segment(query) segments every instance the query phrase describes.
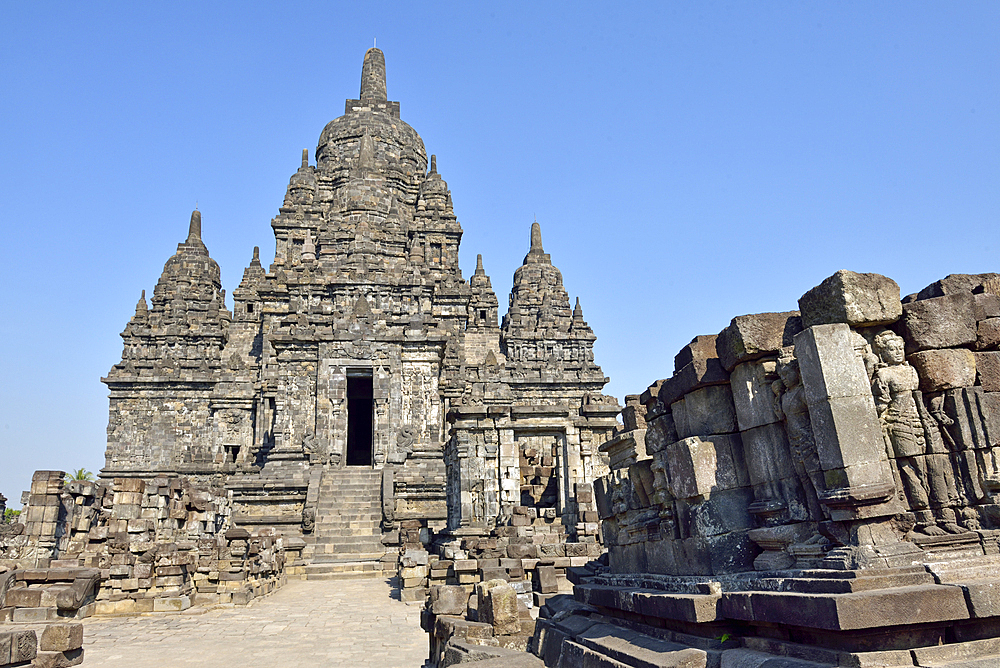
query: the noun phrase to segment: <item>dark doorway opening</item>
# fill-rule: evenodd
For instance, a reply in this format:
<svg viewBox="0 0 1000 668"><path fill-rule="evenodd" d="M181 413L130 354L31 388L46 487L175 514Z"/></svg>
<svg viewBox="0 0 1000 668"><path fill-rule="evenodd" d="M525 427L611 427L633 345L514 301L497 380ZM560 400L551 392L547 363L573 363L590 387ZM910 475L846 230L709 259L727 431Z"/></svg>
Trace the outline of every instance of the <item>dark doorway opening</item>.
<svg viewBox="0 0 1000 668"><path fill-rule="evenodd" d="M372 466L373 434L373 379L371 375L358 375L348 374L347 381L348 416L347 453L347 466Z"/></svg>

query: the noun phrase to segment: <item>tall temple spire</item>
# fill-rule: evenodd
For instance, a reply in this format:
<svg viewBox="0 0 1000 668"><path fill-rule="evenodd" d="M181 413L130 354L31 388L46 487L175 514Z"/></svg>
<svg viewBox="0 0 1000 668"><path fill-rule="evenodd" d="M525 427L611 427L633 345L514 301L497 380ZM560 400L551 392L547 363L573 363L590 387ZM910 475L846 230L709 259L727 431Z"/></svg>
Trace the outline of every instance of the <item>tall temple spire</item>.
<svg viewBox="0 0 1000 668"><path fill-rule="evenodd" d="M195 209L191 216L189 228L189 234L186 243L201 242L201 214L199 210Z"/></svg>
<svg viewBox="0 0 1000 668"><path fill-rule="evenodd" d="M382 51L373 47L367 51L364 58L360 95L361 101L387 101L386 73L384 55Z"/></svg>

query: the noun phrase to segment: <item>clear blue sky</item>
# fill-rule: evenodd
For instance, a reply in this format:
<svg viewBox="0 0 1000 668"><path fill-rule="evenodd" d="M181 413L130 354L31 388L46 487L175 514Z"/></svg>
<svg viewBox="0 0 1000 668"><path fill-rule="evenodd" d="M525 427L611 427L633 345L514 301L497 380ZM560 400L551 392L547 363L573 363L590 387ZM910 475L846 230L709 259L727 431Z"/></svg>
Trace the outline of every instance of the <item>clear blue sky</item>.
<svg viewBox="0 0 1000 668"><path fill-rule="evenodd" d="M464 232L461 259L467 277L480 251L502 305L527 247L533 216L542 224L545 246L598 336L595 358L612 380L606 391L621 398L672 372L672 356L696 334L717 333L737 314L795 309L798 296L838 269L883 273L909 294L950 273L1000 271L1000 2L392 3L63 3L7 1L0 5L0 183L4 242L0 247L0 490L15 508L35 469L102 468L107 416L106 388L98 381L121 356L120 337L141 290L151 291L197 203L204 216L204 240L223 271L223 286L231 293L257 244L266 266L274 254L271 220L304 148L314 149L321 130L358 91L362 56L375 37L387 58L389 99L401 101L402 117L420 133L449 185Z"/></svg>

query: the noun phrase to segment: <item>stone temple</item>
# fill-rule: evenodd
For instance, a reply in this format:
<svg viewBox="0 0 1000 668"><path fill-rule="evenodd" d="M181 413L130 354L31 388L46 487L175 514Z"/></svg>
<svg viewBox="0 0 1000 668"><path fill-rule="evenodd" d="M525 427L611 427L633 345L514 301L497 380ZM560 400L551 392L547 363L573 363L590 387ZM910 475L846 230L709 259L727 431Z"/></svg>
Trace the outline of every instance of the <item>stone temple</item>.
<svg viewBox="0 0 1000 668"><path fill-rule="evenodd" d="M561 518L569 534L586 533L575 487L607 472L607 457L596 448L614 429L618 402L599 394L607 380L593 358L594 335L577 303L572 309L560 274L543 248L539 224L531 224L529 253L514 274L508 314L498 323L498 302L480 256L474 274L466 281L458 264L462 233L447 185L416 131L400 119L400 103L387 100L385 56L374 47L365 54L359 99L347 99L344 114L322 129L312 165L305 150L272 226L276 245L274 263L265 270L255 249L228 311L219 268L201 239L201 212L193 212L187 237L166 264L148 305L144 294L123 333L124 355L104 380L111 392L105 477L151 479L162 475L221 481L233 494L233 522L239 526L276 526L285 537L304 537L303 558L312 562L346 555L379 559L385 552L378 525L390 533L404 520L419 520L421 529L483 532L521 505ZM379 498L368 531L340 532L329 522L346 492L366 493Z"/></svg>
<svg viewBox="0 0 1000 668"><path fill-rule="evenodd" d="M907 297L888 276L840 270L803 294L795 310L737 315L718 333L696 335L652 384L618 403L600 393L607 379L593 361L594 334L571 302L534 223L503 321L481 258L468 281L457 266L461 234L446 183L386 92L383 55L373 48L365 56L360 97L322 131L312 166L305 154L273 225L276 241L275 262L265 271L255 251L228 311L218 268L201 239L199 211L147 303L144 295L125 330L123 357L104 380L111 392L106 466L98 482L67 480L61 471L36 471L19 522L0 524L0 667L74 665L83 659L82 630L66 618L185 610L190 606L243 605L293 579L394 575L401 601L424 604L419 621L429 637L428 667L477 662L485 666L737 668L993 668L1000 657L1000 274L952 274ZM650 331L648 347L661 353L662 336ZM29 622L49 623L38 643Z"/></svg>

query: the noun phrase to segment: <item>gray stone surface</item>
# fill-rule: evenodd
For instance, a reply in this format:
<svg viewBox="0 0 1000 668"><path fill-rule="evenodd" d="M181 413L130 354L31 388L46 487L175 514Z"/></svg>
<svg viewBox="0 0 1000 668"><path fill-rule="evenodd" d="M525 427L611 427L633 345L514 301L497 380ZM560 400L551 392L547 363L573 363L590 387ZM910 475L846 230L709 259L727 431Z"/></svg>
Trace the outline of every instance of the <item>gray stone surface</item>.
<svg viewBox="0 0 1000 668"><path fill-rule="evenodd" d="M989 392L1000 392L1000 352L976 352L974 355L978 384L982 386L983 390ZM971 383L966 383L966 385L971 385Z"/></svg>
<svg viewBox="0 0 1000 668"><path fill-rule="evenodd" d="M729 326L718 335L716 342L718 355L726 371L731 371L739 363L775 353L783 347L791 345L794 335L802 330L802 322L797 311L780 313L763 313L740 316L733 318Z"/></svg>
<svg viewBox="0 0 1000 668"><path fill-rule="evenodd" d="M920 378L920 389L929 392L933 392L974 385L976 380L977 357L969 350L960 348L927 350L915 353L907 357L908 362L916 369Z"/></svg>
<svg viewBox="0 0 1000 668"><path fill-rule="evenodd" d="M245 608L192 609L182 614L102 618L94 617L84 620L85 664L107 668L160 668L168 656L172 665L229 665L235 657L244 657L248 665L266 665L278 668L357 666L413 668L422 664L427 655L427 639L419 625L419 607L406 605L390 597L391 589L385 582L372 579L329 581L291 581L281 589Z"/></svg>
<svg viewBox="0 0 1000 668"><path fill-rule="evenodd" d="M804 294L798 301L804 327L820 324L843 323L858 327L891 324L902 315L899 286L892 280L879 274L855 272L840 270Z"/></svg>
<svg viewBox="0 0 1000 668"><path fill-rule="evenodd" d="M737 431L736 415L731 388L727 385L718 385L697 389L685 395L683 399L670 405L677 436L681 438L714 434L731 433Z"/></svg>
<svg viewBox="0 0 1000 668"><path fill-rule="evenodd" d="M919 350L964 346L974 343L977 337L976 322L973 309L974 299L971 293L960 292L913 302L904 305L900 333L907 342L908 349Z"/></svg>
<svg viewBox="0 0 1000 668"><path fill-rule="evenodd" d="M917 299L922 300L959 293L970 293L982 287L986 282L1000 278L1000 274L994 273L986 273L982 274L951 274L946 277L927 286L918 293Z"/></svg>

